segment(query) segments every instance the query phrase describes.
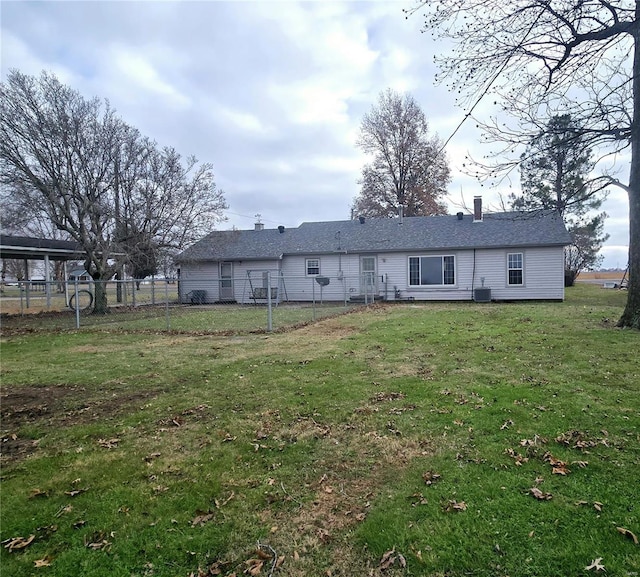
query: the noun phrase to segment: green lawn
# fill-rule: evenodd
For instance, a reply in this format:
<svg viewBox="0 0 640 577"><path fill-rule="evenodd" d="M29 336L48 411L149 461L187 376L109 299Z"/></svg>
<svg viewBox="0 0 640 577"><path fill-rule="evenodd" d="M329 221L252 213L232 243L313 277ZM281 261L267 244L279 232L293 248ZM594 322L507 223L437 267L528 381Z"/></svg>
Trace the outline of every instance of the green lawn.
<svg viewBox="0 0 640 577"><path fill-rule="evenodd" d="M441 303L377 306L281 333L220 336L123 331L26 333L1 337L2 464L0 574L10 576L177 576L234 575L333 576L380 575L445 576L571 576L604 575L640 575L640 474L640 332L614 328L624 303L625 293L584 284L567 290L567 302L506 304Z"/></svg>

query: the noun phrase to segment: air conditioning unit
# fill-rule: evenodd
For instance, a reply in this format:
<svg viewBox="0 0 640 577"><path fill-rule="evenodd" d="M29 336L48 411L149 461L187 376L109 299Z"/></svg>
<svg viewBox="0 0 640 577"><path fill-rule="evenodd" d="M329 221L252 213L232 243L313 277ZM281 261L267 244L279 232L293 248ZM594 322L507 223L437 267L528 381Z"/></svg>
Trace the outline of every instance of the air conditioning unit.
<svg viewBox="0 0 640 577"><path fill-rule="evenodd" d="M491 289L486 287L481 287L483 288L478 288L474 289L474 302L485 303L491 302Z"/></svg>

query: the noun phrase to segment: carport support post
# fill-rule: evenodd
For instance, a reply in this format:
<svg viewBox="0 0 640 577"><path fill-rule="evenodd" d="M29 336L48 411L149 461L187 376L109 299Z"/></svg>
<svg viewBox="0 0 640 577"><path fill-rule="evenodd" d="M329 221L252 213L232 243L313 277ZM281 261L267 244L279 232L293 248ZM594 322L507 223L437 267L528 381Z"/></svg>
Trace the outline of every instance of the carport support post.
<svg viewBox="0 0 640 577"><path fill-rule="evenodd" d="M68 280L67 267L67 261L64 261L63 265L64 277L64 290L65 308L69 302Z"/></svg>
<svg viewBox="0 0 640 577"><path fill-rule="evenodd" d="M30 284L29 265L29 261L26 259L24 259L25 277L25 292L26 308L29 309L30 307Z"/></svg>
<svg viewBox="0 0 640 577"><path fill-rule="evenodd" d="M267 319L267 332L271 332L273 328L272 319L272 310L271 287L271 272L267 272L267 313L268 311Z"/></svg>
<svg viewBox="0 0 640 577"><path fill-rule="evenodd" d="M45 274L45 280L46 302L46 306L48 312L51 307L51 286L50 282L51 280L49 255L45 254L44 258Z"/></svg>

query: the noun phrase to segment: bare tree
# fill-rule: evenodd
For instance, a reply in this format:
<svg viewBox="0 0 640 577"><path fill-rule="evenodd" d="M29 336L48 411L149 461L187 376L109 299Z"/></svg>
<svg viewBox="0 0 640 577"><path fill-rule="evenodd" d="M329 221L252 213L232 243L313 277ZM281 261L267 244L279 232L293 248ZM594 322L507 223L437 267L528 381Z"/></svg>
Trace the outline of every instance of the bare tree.
<svg viewBox="0 0 640 577"><path fill-rule="evenodd" d="M373 156L373 161L362 169L361 192L354 200L353 208L354 214L365 216L391 217L397 215L400 206L404 206L404 215L409 216L446 214L447 210L441 199L445 195L450 176L448 164L437 136L429 137L427 118L411 95L407 94L402 96L388 88L380 94L378 102L363 118L357 145L366 153Z"/></svg>
<svg viewBox="0 0 640 577"><path fill-rule="evenodd" d="M518 146L527 145L543 130L546 120L555 114L571 114L590 147L604 155L616 155L631 150L631 167L628 185L613 177L607 177L610 183L621 187L628 192L630 209L629 286L627 303L618 325L640 328L640 0L623 0L614 3L606 0L463 0L421 0L415 11L425 12L425 30L453 46L451 54L443 53L438 57L442 80L459 95L458 103L483 131L486 141L500 146L493 154L492 162L476 165L482 178L503 175L519 163ZM497 105L496 115L489 118L477 118L473 114L481 101Z"/></svg>
<svg viewBox="0 0 640 577"><path fill-rule="evenodd" d="M197 166L196 159L189 159L185 168L179 155L170 149L159 151L154 143L123 122L108 105L95 98L87 100L78 92L62 84L54 75L44 72L37 78L13 70L2 85L0 97L0 179L10 193L25 207L36 207L58 229L80 244L86 254L85 268L95 281L94 313L108 312L105 283L127 262L135 261L134 246L180 246L202 231L203 221L208 220L209 226L221 218L221 212L226 206L222 193L215 186L210 165Z"/></svg>

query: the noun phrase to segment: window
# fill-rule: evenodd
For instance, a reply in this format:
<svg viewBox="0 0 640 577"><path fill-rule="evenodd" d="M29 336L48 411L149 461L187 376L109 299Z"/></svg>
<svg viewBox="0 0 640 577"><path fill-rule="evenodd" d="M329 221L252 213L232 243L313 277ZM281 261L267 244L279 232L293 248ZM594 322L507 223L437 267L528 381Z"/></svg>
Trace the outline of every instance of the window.
<svg viewBox="0 0 640 577"><path fill-rule="evenodd" d="M422 257L409 257L409 286L430 286L455 285L455 256L424 256Z"/></svg>
<svg viewBox="0 0 640 577"><path fill-rule="evenodd" d="M320 274L320 259L306 259L306 276L316 276Z"/></svg>
<svg viewBox="0 0 640 577"><path fill-rule="evenodd" d="M523 285L523 253L509 253L507 256L508 285L512 286L519 285Z"/></svg>

